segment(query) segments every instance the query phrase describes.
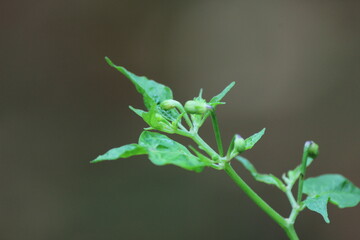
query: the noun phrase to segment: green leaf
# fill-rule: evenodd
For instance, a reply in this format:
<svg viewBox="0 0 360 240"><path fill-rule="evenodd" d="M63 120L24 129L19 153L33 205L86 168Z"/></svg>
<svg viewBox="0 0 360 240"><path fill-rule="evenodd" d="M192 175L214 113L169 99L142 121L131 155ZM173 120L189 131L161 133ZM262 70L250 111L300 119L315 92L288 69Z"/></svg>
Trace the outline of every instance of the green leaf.
<svg viewBox="0 0 360 240"><path fill-rule="evenodd" d="M116 160L120 158L127 158L132 156L139 155L147 154L147 149L137 144L129 144L121 147L115 148L112 149L105 153L105 154L98 156L95 160L91 161L91 163L95 163L108 160Z"/></svg>
<svg viewBox="0 0 360 240"><path fill-rule="evenodd" d="M360 201L360 189L357 187L350 181L341 175L337 174L326 174L313 178L309 178L304 181L304 188L303 192L310 196L314 196L327 195L330 199L329 201L334 204L339 206L340 208L353 207L357 205Z"/></svg>
<svg viewBox="0 0 360 240"><path fill-rule="evenodd" d="M116 69L126 76L129 80L130 79L135 86L138 92L143 95L145 107L149 110L153 105L158 104L167 99L172 99L173 97L172 92L170 88L162 84L156 82L152 80L150 80L144 76L138 76L130 72L123 67L115 65L107 56L105 58L108 64Z"/></svg>
<svg viewBox="0 0 360 240"><path fill-rule="evenodd" d="M236 158L252 175L255 179L257 181L272 185L276 186L278 188L283 191L287 190L286 189L286 188L282 181L278 178L272 174L264 174L258 173L256 169L250 161L241 156L237 156Z"/></svg>
<svg viewBox="0 0 360 240"><path fill-rule="evenodd" d="M146 113L146 112L140 109L137 109L131 106L129 106L130 109L138 115L138 116L143 117L143 114Z"/></svg>
<svg viewBox="0 0 360 240"><path fill-rule="evenodd" d="M196 154L196 156L203 162L205 162L209 164L210 166L212 163L212 161L207 157L203 154L201 153L193 147L191 146L188 147Z"/></svg>
<svg viewBox="0 0 360 240"><path fill-rule="evenodd" d="M139 116L142 117L145 122L153 129L169 133L175 133L176 129L177 129L177 125L181 120L182 115L177 112L177 111L173 109L166 111L167 110L163 110L157 105L153 105L153 106L148 112L138 109L134 108L131 106L128 107Z"/></svg>
<svg viewBox="0 0 360 240"><path fill-rule="evenodd" d="M286 176L284 173L283 177L286 183L292 186L293 185L294 185L296 181L297 181L300 176L301 172L301 165L298 165L295 169L291 170L288 171ZM314 159L312 157L308 157L307 161L307 165L305 166L309 167L313 161Z"/></svg>
<svg viewBox="0 0 360 240"><path fill-rule="evenodd" d="M178 116L179 118L180 113L175 109L166 110L162 109L158 104L156 107L156 111L162 115L162 116L168 120L172 121L177 120Z"/></svg>
<svg viewBox="0 0 360 240"><path fill-rule="evenodd" d="M326 223L330 223L330 221L328 217L327 207L328 199L330 199L326 196L319 196L317 197L308 197L304 202L305 206L309 209L318 213L322 215Z"/></svg>
<svg viewBox="0 0 360 240"><path fill-rule="evenodd" d="M235 82L230 83L221 93L220 93L212 98L209 103L211 104L214 103L219 103L222 99L232 88L235 84Z"/></svg>
<svg viewBox="0 0 360 240"><path fill-rule="evenodd" d="M245 138L245 143L246 145L245 150L251 149L261 138L264 134L266 129L264 127L261 131L253 135L246 139Z"/></svg>
<svg viewBox="0 0 360 240"><path fill-rule="evenodd" d="M328 222L326 207L327 202L334 204L341 208L352 207L356 206L360 201L360 189L357 187L350 181L341 175L337 174L326 174L313 178L309 178L304 181L304 187L303 192L308 195L307 199L304 202L307 207L311 210L315 211L323 215L326 222Z"/></svg>
<svg viewBox="0 0 360 240"><path fill-rule="evenodd" d="M144 147L148 149L149 159L156 165L163 166L161 165L172 164L181 167L188 170L192 170L197 172L201 172L205 166L209 165L199 160L199 158L190 153L190 152L186 147L162 134L154 132L144 131L141 135L139 139L139 144Z"/></svg>
<svg viewBox="0 0 360 240"><path fill-rule="evenodd" d="M146 112L142 113L142 116L145 122L148 123L149 126L157 130L169 133L175 133L175 130L170 122L158 111L158 107L155 105L148 111L150 112Z"/></svg>

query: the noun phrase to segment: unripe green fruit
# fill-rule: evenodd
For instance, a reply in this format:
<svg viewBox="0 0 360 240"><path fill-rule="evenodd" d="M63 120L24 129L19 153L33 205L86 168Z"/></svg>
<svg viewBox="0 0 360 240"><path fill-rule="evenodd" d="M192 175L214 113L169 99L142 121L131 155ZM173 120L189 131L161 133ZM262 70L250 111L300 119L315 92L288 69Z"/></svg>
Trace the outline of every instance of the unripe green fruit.
<svg viewBox="0 0 360 240"><path fill-rule="evenodd" d="M313 158L316 158L319 154L319 148L318 144L314 143L316 142L311 141L308 149L308 155Z"/></svg>
<svg viewBox="0 0 360 240"><path fill-rule="evenodd" d="M212 108L204 102L197 101L191 100L190 100L186 102L184 107L186 112L190 114L203 114L210 110Z"/></svg>
<svg viewBox="0 0 360 240"><path fill-rule="evenodd" d="M237 134L235 137L234 144L234 149L239 153L241 153L245 151L246 145L245 141L241 136Z"/></svg>

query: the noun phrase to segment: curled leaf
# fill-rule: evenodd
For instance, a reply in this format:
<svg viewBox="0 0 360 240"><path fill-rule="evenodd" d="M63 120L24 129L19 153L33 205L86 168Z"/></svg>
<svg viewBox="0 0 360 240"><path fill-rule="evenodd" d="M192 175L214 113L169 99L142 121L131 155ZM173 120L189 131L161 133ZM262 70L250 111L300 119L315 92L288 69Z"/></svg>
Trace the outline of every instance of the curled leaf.
<svg viewBox="0 0 360 240"><path fill-rule="evenodd" d="M276 186L278 188L282 191L284 191L287 189L286 188L283 182L278 178L272 174L264 174L258 173L256 169L250 161L241 156L237 156L236 158L251 174L255 179L257 181L262 182L267 184Z"/></svg>

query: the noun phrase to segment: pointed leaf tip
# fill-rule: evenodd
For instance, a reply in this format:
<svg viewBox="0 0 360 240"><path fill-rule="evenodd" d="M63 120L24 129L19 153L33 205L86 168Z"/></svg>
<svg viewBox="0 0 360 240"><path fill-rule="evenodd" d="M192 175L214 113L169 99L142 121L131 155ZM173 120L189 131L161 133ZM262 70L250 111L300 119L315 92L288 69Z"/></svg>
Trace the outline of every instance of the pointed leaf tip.
<svg viewBox="0 0 360 240"><path fill-rule="evenodd" d="M100 155L95 159L90 162L91 163L95 163L103 161L112 160L116 160L122 158L127 158L132 156L139 155L147 154L147 149L137 144L129 144L116 148L110 149L109 151L102 155Z"/></svg>
<svg viewBox="0 0 360 240"><path fill-rule="evenodd" d="M112 67L116 66L114 64L110 59L110 57L109 59L106 55L105 57L105 61L108 62L106 63Z"/></svg>
<svg viewBox="0 0 360 240"><path fill-rule="evenodd" d="M209 103L215 103L221 101L224 96L230 91L235 84L234 80L233 82L228 85L222 92L212 98Z"/></svg>
<svg viewBox="0 0 360 240"><path fill-rule="evenodd" d="M266 130L266 128L264 128L259 132L254 134L246 139L245 138L245 143L246 145L245 150L251 149L261 138L264 134Z"/></svg>
<svg viewBox="0 0 360 240"><path fill-rule="evenodd" d="M137 91L143 96L144 103L148 111L154 105L160 104L162 101L173 98L172 92L170 88L153 80L151 80L144 76L139 76L129 71L124 67L115 65L108 57L105 57L106 62L112 67L113 67L120 72L132 82L135 86Z"/></svg>
<svg viewBox="0 0 360 240"><path fill-rule="evenodd" d="M330 220L328 216L327 205L329 198L328 196L316 196L312 197L308 197L304 202L305 206L310 210L318 213L321 215L326 223L330 223Z"/></svg>

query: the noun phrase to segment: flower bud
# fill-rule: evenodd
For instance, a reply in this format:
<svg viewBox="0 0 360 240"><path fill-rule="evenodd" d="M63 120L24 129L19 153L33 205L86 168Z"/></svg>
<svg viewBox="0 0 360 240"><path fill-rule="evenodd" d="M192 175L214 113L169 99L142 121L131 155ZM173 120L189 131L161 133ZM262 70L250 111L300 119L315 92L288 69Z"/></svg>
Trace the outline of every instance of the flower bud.
<svg viewBox="0 0 360 240"><path fill-rule="evenodd" d="M190 114L203 114L207 112L212 107L205 102L190 100L186 102L184 107L186 112Z"/></svg>
<svg viewBox="0 0 360 240"><path fill-rule="evenodd" d="M319 148L318 144L314 143L316 142L311 141L308 147L308 155L313 158L316 158L319 154Z"/></svg>
<svg viewBox="0 0 360 240"><path fill-rule="evenodd" d="M236 134L235 136L234 145L234 150L235 150L239 153L241 153L245 151L246 145L245 141L240 135Z"/></svg>
<svg viewBox="0 0 360 240"><path fill-rule="evenodd" d="M178 106L179 104L179 102L175 100L171 99L166 99L168 100L165 100L160 103L160 107L165 110L169 110L174 108Z"/></svg>

